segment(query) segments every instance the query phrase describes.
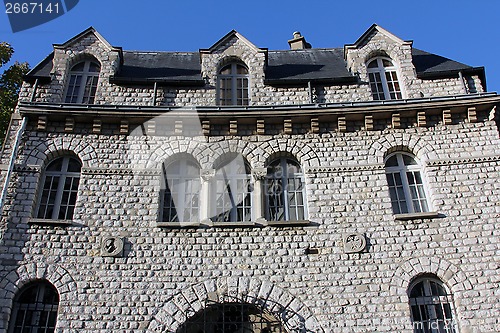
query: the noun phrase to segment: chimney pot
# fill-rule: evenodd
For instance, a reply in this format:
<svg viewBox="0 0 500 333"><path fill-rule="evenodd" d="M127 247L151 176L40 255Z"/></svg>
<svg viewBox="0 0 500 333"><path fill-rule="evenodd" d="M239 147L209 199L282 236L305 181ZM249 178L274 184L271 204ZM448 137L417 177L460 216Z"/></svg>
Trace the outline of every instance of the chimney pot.
<svg viewBox="0 0 500 333"><path fill-rule="evenodd" d="M306 42L305 37L303 37L299 31L295 31L293 34L293 39L289 40L288 41L290 48L290 49L294 50L295 49L307 49L311 48L311 45L310 44Z"/></svg>

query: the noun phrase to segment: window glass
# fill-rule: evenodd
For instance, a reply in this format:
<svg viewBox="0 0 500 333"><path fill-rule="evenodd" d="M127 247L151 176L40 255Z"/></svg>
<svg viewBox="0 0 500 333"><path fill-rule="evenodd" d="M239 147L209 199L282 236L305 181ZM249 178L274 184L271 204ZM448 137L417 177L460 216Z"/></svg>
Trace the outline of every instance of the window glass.
<svg viewBox="0 0 500 333"><path fill-rule="evenodd" d="M37 218L46 219L72 220L77 198L77 194L79 185L81 169L80 161L72 157L61 157L51 162L47 167L42 177L43 183L39 194L40 198L37 213Z"/></svg>
<svg viewBox="0 0 500 333"><path fill-rule="evenodd" d="M218 105L249 105L249 80L248 69L240 63L232 63L225 66L220 69L217 81L218 83Z"/></svg>
<svg viewBox="0 0 500 333"><path fill-rule="evenodd" d="M421 172L420 167L413 157L407 154L401 153L395 153L387 158L385 166L386 170L386 174L393 211L396 214L412 213L425 212L429 211L429 207L426 194L424 181Z"/></svg>
<svg viewBox="0 0 500 333"><path fill-rule="evenodd" d="M409 301L413 328L415 333L456 333L456 326L453 320L453 310L452 306L453 302L452 295L446 291L445 287L437 278L431 277L423 277L414 282L409 291Z"/></svg>
<svg viewBox="0 0 500 333"><path fill-rule="evenodd" d="M14 301L12 314L10 322L9 333L26 332L39 332L50 333L54 332L57 320L57 315L59 300L59 296L55 288L49 283L45 281L38 281L28 285L21 289L17 297Z"/></svg>
<svg viewBox="0 0 500 333"><path fill-rule="evenodd" d="M77 64L72 67L69 73L68 86L66 92L65 103L73 103L94 104L100 70L100 65L91 61L85 61Z"/></svg>
<svg viewBox="0 0 500 333"><path fill-rule="evenodd" d="M289 221L304 220L307 218L306 209L304 178L299 164L292 159L283 157L272 162L268 167L268 172L266 178L266 216L268 220L275 221Z"/></svg>
<svg viewBox="0 0 500 333"><path fill-rule="evenodd" d="M167 166L163 165L163 180L162 189L160 193L161 201L161 213L160 220L166 222L194 222L199 221L199 196L201 189L200 174L200 170L198 166L195 162L188 159L181 159L171 163Z"/></svg>
<svg viewBox="0 0 500 333"><path fill-rule="evenodd" d="M377 58L370 61L367 66L369 81L373 99L376 100L385 100L402 99L402 94L399 82L396 68L390 59L381 58Z"/></svg>

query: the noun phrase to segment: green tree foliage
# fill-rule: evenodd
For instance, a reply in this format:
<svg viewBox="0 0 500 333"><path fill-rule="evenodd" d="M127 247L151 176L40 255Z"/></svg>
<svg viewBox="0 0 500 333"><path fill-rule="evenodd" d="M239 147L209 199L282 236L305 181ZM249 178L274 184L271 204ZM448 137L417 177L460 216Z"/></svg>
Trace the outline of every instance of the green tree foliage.
<svg viewBox="0 0 500 333"><path fill-rule="evenodd" d="M16 61L13 65L3 71L3 72L0 76L0 144L3 142L7 128L8 127L11 115L16 105L19 91L23 81L23 76L29 71L29 67L28 63L20 63ZM15 50L7 42L0 42L0 69L9 62Z"/></svg>

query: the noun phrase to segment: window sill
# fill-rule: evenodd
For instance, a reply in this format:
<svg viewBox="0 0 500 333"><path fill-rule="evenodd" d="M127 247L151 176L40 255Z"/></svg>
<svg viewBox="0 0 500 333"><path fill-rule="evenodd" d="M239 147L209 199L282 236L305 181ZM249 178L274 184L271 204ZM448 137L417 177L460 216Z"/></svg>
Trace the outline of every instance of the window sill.
<svg viewBox="0 0 500 333"><path fill-rule="evenodd" d="M183 228L198 227L202 226L200 222L158 222L156 223L157 227L177 228Z"/></svg>
<svg viewBox="0 0 500 333"><path fill-rule="evenodd" d="M277 227L304 226L308 226L312 224L309 220L291 221L271 221L259 220L254 222L250 221L246 222L213 222L209 220L207 220L200 222L156 222L156 227L173 228L229 228L264 227L268 226Z"/></svg>
<svg viewBox="0 0 500 333"><path fill-rule="evenodd" d="M295 221L269 221L263 222L263 225L268 226L279 227L298 226L306 226L311 225L311 222L308 220L297 220Z"/></svg>
<svg viewBox="0 0 500 333"><path fill-rule="evenodd" d="M397 220L408 220L425 219L429 219L442 217L441 213L435 212L422 212L418 213L413 213L399 214L395 214L394 217Z"/></svg>
<svg viewBox="0 0 500 333"><path fill-rule="evenodd" d="M32 224L49 225L58 225L63 226L70 225L74 222L71 220L65 220L51 219L31 218L28 220L28 224Z"/></svg>

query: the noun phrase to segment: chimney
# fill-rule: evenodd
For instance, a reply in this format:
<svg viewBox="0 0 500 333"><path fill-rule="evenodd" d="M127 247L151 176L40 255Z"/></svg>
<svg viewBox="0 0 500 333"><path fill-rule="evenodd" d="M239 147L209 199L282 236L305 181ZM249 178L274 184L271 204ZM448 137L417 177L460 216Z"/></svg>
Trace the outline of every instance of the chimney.
<svg viewBox="0 0 500 333"><path fill-rule="evenodd" d="M290 44L290 49L294 50L295 49L309 49L311 48L311 44L307 43L305 39L306 38L302 36L300 32L297 31L293 33L293 39L289 40L288 39L289 46Z"/></svg>

